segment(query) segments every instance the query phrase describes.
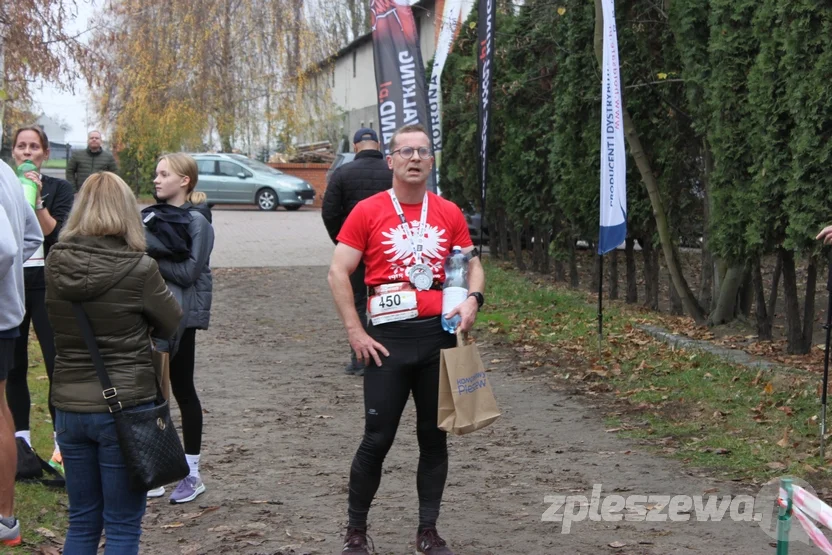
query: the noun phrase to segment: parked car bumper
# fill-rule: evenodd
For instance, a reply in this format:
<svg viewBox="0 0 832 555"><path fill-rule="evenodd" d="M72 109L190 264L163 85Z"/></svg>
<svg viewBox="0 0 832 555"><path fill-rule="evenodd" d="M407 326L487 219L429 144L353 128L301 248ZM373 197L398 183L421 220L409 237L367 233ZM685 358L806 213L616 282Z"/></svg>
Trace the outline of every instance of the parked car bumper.
<svg viewBox="0 0 832 555"><path fill-rule="evenodd" d="M294 206L309 205L313 204L315 197L315 192L313 188L308 190L294 191L278 192L279 205L284 206Z"/></svg>

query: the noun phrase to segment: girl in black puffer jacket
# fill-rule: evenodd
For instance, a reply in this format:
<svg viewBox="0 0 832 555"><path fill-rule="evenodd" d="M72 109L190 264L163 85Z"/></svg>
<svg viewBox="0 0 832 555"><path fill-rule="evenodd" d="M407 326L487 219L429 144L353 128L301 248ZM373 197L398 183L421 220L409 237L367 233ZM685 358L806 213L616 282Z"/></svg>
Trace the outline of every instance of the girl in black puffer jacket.
<svg viewBox="0 0 832 555"><path fill-rule="evenodd" d="M179 483L170 498L172 503L189 503L206 490L199 473L203 418L201 404L196 391L194 380L196 329L208 329L212 297L212 277L210 267L210 255L213 249L214 233L210 221L203 215L204 193L194 191L199 176L196 161L186 153L163 155L157 164L154 196L169 207L179 207L187 217L187 256L173 257L160 255L160 251L153 248L158 242L152 233L148 232L149 254L156 256L160 271L168 286L180 302L184 315L182 323L172 345L167 346L170 357L170 371L171 389L181 412L183 441L186 455L191 471L190 475ZM148 492L148 496L157 497L164 494L164 487ZM157 342L157 349L166 350L164 342Z"/></svg>

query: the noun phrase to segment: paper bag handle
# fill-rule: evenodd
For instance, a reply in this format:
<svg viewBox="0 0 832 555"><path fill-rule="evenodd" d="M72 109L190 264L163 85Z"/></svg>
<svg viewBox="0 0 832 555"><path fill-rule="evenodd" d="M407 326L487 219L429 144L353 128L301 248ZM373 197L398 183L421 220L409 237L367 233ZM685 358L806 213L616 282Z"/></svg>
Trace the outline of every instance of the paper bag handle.
<svg viewBox="0 0 832 555"><path fill-rule="evenodd" d="M469 336L468 331L464 332L456 332L457 340L457 347L462 347L474 343Z"/></svg>

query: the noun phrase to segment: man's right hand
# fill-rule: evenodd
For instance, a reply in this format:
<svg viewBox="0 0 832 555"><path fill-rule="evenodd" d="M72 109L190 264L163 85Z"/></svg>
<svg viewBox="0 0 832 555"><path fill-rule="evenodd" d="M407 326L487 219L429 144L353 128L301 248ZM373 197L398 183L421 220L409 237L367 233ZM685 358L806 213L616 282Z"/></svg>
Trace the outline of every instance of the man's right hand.
<svg viewBox="0 0 832 555"><path fill-rule="evenodd" d="M832 226L826 226L816 237L816 239L821 240L826 244L832 244Z"/></svg>
<svg viewBox="0 0 832 555"><path fill-rule="evenodd" d="M389 353L386 348L371 337L363 329L359 329L349 332L349 342L356 355L357 360L366 365L369 363L371 356L378 367L382 366L382 362L379 353L383 354L385 357L389 357Z"/></svg>

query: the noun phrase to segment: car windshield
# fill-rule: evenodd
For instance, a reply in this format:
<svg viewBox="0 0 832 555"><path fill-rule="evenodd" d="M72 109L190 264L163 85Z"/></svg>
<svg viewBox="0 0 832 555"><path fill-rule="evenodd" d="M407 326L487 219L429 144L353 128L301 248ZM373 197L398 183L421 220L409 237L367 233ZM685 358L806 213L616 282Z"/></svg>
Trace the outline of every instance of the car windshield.
<svg viewBox="0 0 832 555"><path fill-rule="evenodd" d="M282 172L266 164L256 160L251 159L241 155L232 155L235 161L237 161L249 168L258 171L282 176L283 172Z"/></svg>

